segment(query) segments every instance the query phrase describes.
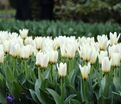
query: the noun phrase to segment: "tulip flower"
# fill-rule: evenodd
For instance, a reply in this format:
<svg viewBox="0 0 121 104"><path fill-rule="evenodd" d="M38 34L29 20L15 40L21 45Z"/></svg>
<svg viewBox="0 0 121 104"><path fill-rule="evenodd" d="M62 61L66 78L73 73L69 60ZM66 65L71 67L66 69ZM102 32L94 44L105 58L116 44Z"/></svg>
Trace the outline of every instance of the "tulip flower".
<svg viewBox="0 0 121 104"><path fill-rule="evenodd" d="M9 51L10 44L9 46L10 42L7 40L6 39L3 43L4 48L4 52L8 53Z"/></svg>
<svg viewBox="0 0 121 104"><path fill-rule="evenodd" d="M10 45L10 47L9 54L15 57L18 56L19 56L20 52L20 49L21 47L19 43L15 41L13 41Z"/></svg>
<svg viewBox="0 0 121 104"><path fill-rule="evenodd" d="M46 51L54 49L54 43L51 37L46 37L48 38L43 38L42 47L42 51Z"/></svg>
<svg viewBox="0 0 121 104"><path fill-rule="evenodd" d="M93 47L92 50L90 54L90 58L89 62L92 64L94 64L96 62L98 54L98 50L97 52Z"/></svg>
<svg viewBox="0 0 121 104"><path fill-rule="evenodd" d="M121 57L119 53L113 52L111 55L111 61L112 61L111 65L114 66L119 66L120 64Z"/></svg>
<svg viewBox="0 0 121 104"><path fill-rule="evenodd" d="M29 30L27 29L21 29L23 30L19 30L19 31L21 38L25 39L27 37Z"/></svg>
<svg viewBox="0 0 121 104"><path fill-rule="evenodd" d="M100 51L100 53L98 55L99 63L102 64L102 62L103 58L108 56L108 52L106 51Z"/></svg>
<svg viewBox="0 0 121 104"><path fill-rule="evenodd" d="M36 65L41 66L39 67L46 68L48 65L49 61L49 57L47 53L38 52L36 56Z"/></svg>
<svg viewBox="0 0 121 104"><path fill-rule="evenodd" d="M26 37L25 41L24 39L24 44L27 45L27 44L31 44L33 41L32 37Z"/></svg>
<svg viewBox="0 0 121 104"><path fill-rule="evenodd" d="M102 50L106 50L107 47L109 43L108 44L108 39L106 35L101 35L103 36L97 36L97 39L99 44L99 48Z"/></svg>
<svg viewBox="0 0 121 104"><path fill-rule="evenodd" d="M80 64L79 66L81 73L83 79L87 80L88 78L88 74L89 76L91 66L89 62L88 65L84 65L83 68Z"/></svg>
<svg viewBox="0 0 121 104"><path fill-rule="evenodd" d="M39 51L42 47L43 38L41 37L37 37L34 39L36 46L36 47Z"/></svg>
<svg viewBox="0 0 121 104"><path fill-rule="evenodd" d="M109 37L110 35L110 43L111 45L116 44L117 44L118 41L120 37L120 33L117 37L117 33L116 32L112 33L110 31Z"/></svg>
<svg viewBox="0 0 121 104"><path fill-rule="evenodd" d="M111 60L110 62L109 57L104 57L102 60L102 71L106 73L109 72L110 72L111 68Z"/></svg>
<svg viewBox="0 0 121 104"><path fill-rule="evenodd" d="M30 57L31 54L32 56L32 51L31 47L32 49L31 45L29 45L21 47L20 52L20 57L26 59Z"/></svg>
<svg viewBox="0 0 121 104"><path fill-rule="evenodd" d="M64 77L67 75L67 64L65 63L60 63L58 67L57 65L58 69L58 72L59 76Z"/></svg>
<svg viewBox="0 0 121 104"><path fill-rule="evenodd" d="M49 62L52 63L56 63L58 59L58 51L51 50L47 52L47 53L49 57Z"/></svg>

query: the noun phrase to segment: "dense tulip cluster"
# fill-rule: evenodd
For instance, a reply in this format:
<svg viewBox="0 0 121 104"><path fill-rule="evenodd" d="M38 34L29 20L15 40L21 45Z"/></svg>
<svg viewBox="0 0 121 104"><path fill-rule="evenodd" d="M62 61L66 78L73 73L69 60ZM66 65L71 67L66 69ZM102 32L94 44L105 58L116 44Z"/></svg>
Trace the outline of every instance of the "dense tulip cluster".
<svg viewBox="0 0 121 104"><path fill-rule="evenodd" d="M121 58L121 43L119 42L120 34L114 33L109 32L109 37L106 35L98 35L96 39L93 37L78 37L72 36L68 37L64 36L59 36L54 38L50 37L44 37L38 36L36 37L28 36L29 31L28 29L19 30L19 33L4 31L0 31L0 80L5 77L6 82L5 84L9 90L10 94L17 96L12 92L16 86L20 86L18 88L22 89L23 88L29 85L29 90L33 99L38 98L40 103L44 104L42 99L40 95L38 95L38 91L43 89L42 94L46 95L47 92L53 96L56 103L55 97L55 96L61 97L57 100L63 104L66 104L66 101L70 102L71 97L76 97L69 92L68 87L75 93L81 93L76 95L78 99L81 95L81 102L89 104L88 94L90 97L89 92L91 88L92 94L98 93L96 91L97 86L100 86L99 97L101 96L102 102L106 99L104 97L109 97L110 94L105 91L110 91L110 85L116 86L115 89L119 87L117 83L121 81L119 79L121 76L120 66ZM62 94L61 96L57 95L57 93L52 90L53 89ZM69 95L68 100L63 99ZM65 97L64 93L69 93ZM98 98L97 96L97 101L101 101ZM14 81L9 82L10 79ZM35 85L35 92L33 89ZM113 81L110 83L111 79ZM50 97L51 101L53 99ZM63 91L66 89L66 92ZM21 86L25 86L23 87L21 88ZM47 88L51 88L51 90ZM60 88L60 90L57 89ZM44 103L47 104L49 103Z"/></svg>
<svg viewBox="0 0 121 104"><path fill-rule="evenodd" d="M19 34L14 32L12 33L5 31L0 31L0 63L2 63L4 62L4 58L6 54L9 54L14 57L19 57L25 59L26 59L33 55L36 57L36 62L34 63L38 66L43 67L47 67L49 63L57 63L58 61L59 53L58 49L60 49L61 58L62 57L71 59L75 57L77 51L79 53L80 59L84 61L89 63L88 66L85 66L79 65L82 75L82 77L87 79L88 78L87 74L89 74L91 66L89 65L96 63L97 59L97 57L99 62L102 66L102 71L105 72L109 72L111 68L111 66L118 66L120 65L121 57L121 45L118 41L120 37L120 33L118 36L116 32L112 33L109 34L109 40L108 37L106 35L98 36L97 37L97 41L95 41L93 37L89 38L91 37L85 38L87 37L78 37L77 39L73 36L68 37L64 36L60 36L53 39L51 38L53 37L37 37L33 38L32 36L28 36L28 34L29 30L25 29L21 30L19 30ZM63 68L63 64L61 62L60 67L58 67L60 77L61 76L65 76L66 71L66 68ZM61 66L63 71L59 71L61 70Z"/></svg>

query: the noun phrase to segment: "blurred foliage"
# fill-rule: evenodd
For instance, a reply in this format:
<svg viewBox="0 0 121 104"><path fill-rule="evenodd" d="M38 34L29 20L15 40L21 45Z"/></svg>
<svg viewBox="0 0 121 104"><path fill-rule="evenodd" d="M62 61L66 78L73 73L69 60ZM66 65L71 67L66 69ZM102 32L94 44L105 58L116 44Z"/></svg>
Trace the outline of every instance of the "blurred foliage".
<svg viewBox="0 0 121 104"><path fill-rule="evenodd" d="M121 22L121 7L120 9L121 5L121 1L119 0L69 0L63 1L65 0L60 0L60 2L56 3L54 11L57 18L66 20L71 19L76 20L80 20L80 19L87 22L95 22L95 21L97 22L104 21L104 22L108 20L111 21ZM117 17L118 15L118 19Z"/></svg>
<svg viewBox="0 0 121 104"><path fill-rule="evenodd" d="M55 5L54 9L55 19L68 20L81 20L87 22L101 22L112 21L121 23L121 0L55 0ZM38 20L40 18L39 15L40 11L39 0L36 0L36 3L35 0L29 0L31 1L32 17ZM15 0L11 0L9 1L13 1Z"/></svg>
<svg viewBox="0 0 121 104"><path fill-rule="evenodd" d="M64 4L63 2L60 6L56 5L58 6L55 6L55 14L57 9L58 10L60 11L56 13L63 13L63 15L68 13L69 14L73 14L71 15L76 14L84 15L90 13L88 12L92 12L103 8L107 8L110 9L110 7L107 3L97 0L87 0L84 2L84 0L83 1L82 3L81 1L83 0L78 0L78 2L76 1L77 2L73 2L73 0L67 0Z"/></svg>
<svg viewBox="0 0 121 104"><path fill-rule="evenodd" d="M108 23L93 23L95 24L87 23L80 22L68 21L45 21L37 22L25 21L27 22L15 21L12 22L8 21L3 21L1 22L0 23L0 30L6 30L12 32L19 32L19 28L20 29L26 28L29 29L29 35L38 36L36 35L41 36L39 35L44 36L51 36L56 37L54 36L64 35L68 36L73 35L77 37L78 36L92 36L96 37L97 35L106 34L108 35L110 31L111 32L115 32L115 31L119 33L121 33L121 26L120 24L107 22Z"/></svg>

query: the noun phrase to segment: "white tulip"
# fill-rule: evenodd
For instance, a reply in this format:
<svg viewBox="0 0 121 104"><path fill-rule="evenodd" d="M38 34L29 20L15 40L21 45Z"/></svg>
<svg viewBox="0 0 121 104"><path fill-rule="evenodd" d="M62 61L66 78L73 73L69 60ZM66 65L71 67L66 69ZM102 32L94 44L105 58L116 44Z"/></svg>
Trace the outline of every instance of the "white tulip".
<svg viewBox="0 0 121 104"><path fill-rule="evenodd" d="M58 59L58 51L51 50L47 52L47 53L49 57L49 62L52 63L56 63Z"/></svg>
<svg viewBox="0 0 121 104"><path fill-rule="evenodd" d="M61 45L60 49L61 51L61 55L62 57L73 58L75 57L75 54L77 49L75 45L71 43L66 43L62 45Z"/></svg>
<svg viewBox="0 0 121 104"><path fill-rule="evenodd" d="M36 47L38 50L42 48L42 46L43 38L41 37L36 37L34 40L36 44Z"/></svg>
<svg viewBox="0 0 121 104"><path fill-rule="evenodd" d="M106 35L101 35L103 36L97 36L97 39L99 44L99 48L102 50L106 50L107 47L109 43L108 39Z"/></svg>
<svg viewBox="0 0 121 104"><path fill-rule="evenodd" d="M21 29L23 30L19 30L20 35L24 40L27 36L29 31L28 29Z"/></svg>
<svg viewBox="0 0 121 104"><path fill-rule="evenodd" d="M8 53L9 52L10 42L7 40L6 39L3 43L4 48L4 52Z"/></svg>
<svg viewBox="0 0 121 104"><path fill-rule="evenodd" d="M60 47L61 55L63 57L67 57L66 50L66 46L64 45Z"/></svg>
<svg viewBox="0 0 121 104"><path fill-rule="evenodd" d="M90 60L89 60L91 64L94 64L96 62L98 54L98 50L97 52L93 47L92 50L90 54Z"/></svg>
<svg viewBox="0 0 121 104"><path fill-rule="evenodd" d="M118 41L120 37L120 33L117 37L117 33L116 32L112 33L110 31L110 43L111 45L116 44L117 44Z"/></svg>
<svg viewBox="0 0 121 104"><path fill-rule="evenodd" d="M91 52L92 50L90 45L89 44L85 44L85 46L83 43L82 47L81 45L79 50L78 50L81 58L86 61L89 61L90 59Z"/></svg>
<svg viewBox="0 0 121 104"><path fill-rule="evenodd" d="M14 40L11 44L10 42L10 47L9 54L15 57L18 56L19 56L20 52L20 50L21 46L20 46L19 42L14 42Z"/></svg>
<svg viewBox="0 0 121 104"><path fill-rule="evenodd" d="M90 60L91 48L89 45L85 45L84 47L83 45L83 51L82 49L83 53L82 55L83 59L84 60L89 61Z"/></svg>
<svg viewBox="0 0 121 104"><path fill-rule="evenodd" d="M110 72L111 68L111 60L110 62L109 57L104 57L102 60L102 71L105 72Z"/></svg>
<svg viewBox="0 0 121 104"><path fill-rule="evenodd" d="M20 57L25 59L29 58L32 54L32 50L30 45L25 46L21 47L20 52Z"/></svg>
<svg viewBox="0 0 121 104"><path fill-rule="evenodd" d="M111 65L114 66L119 66L120 64L121 57L119 53L113 52L111 55L111 61L112 61Z"/></svg>
<svg viewBox="0 0 121 104"><path fill-rule="evenodd" d="M67 48L66 46L66 52L68 53L66 53L68 58L74 58L75 57L76 49L74 44L68 44Z"/></svg>
<svg viewBox="0 0 121 104"><path fill-rule="evenodd" d="M49 61L49 57L47 53L38 52L36 56L36 65L41 66L39 67L46 68L48 65Z"/></svg>
<svg viewBox="0 0 121 104"><path fill-rule="evenodd" d="M27 44L31 44L33 41L32 37L26 37L25 41L24 39L24 44L27 45Z"/></svg>
<svg viewBox="0 0 121 104"><path fill-rule="evenodd" d="M108 55L107 51L100 51L100 53L98 55L99 63L101 64L104 57L107 57Z"/></svg>
<svg viewBox="0 0 121 104"><path fill-rule="evenodd" d="M14 32L12 34L11 32L10 39L16 39L18 37L18 33Z"/></svg>
<svg viewBox="0 0 121 104"><path fill-rule="evenodd" d="M114 44L113 46L109 46L108 48L109 56L110 57L113 55L111 54L117 52L116 47Z"/></svg>
<svg viewBox="0 0 121 104"><path fill-rule="evenodd" d="M60 46L59 38L57 37L55 37L53 41L54 47L54 49L58 49Z"/></svg>
<svg viewBox="0 0 121 104"><path fill-rule="evenodd" d="M57 65L58 69L58 72L59 76L64 77L67 75L67 64L65 63L60 63L58 67Z"/></svg>
<svg viewBox="0 0 121 104"><path fill-rule="evenodd" d="M89 62L88 65L84 65L83 68L80 64L79 67L81 72L82 78L87 80L88 78L88 74L89 76L91 66Z"/></svg>
<svg viewBox="0 0 121 104"><path fill-rule="evenodd" d="M42 47L42 51L46 51L51 50L53 49L54 51L54 43L51 37L46 37L48 38L43 38Z"/></svg>

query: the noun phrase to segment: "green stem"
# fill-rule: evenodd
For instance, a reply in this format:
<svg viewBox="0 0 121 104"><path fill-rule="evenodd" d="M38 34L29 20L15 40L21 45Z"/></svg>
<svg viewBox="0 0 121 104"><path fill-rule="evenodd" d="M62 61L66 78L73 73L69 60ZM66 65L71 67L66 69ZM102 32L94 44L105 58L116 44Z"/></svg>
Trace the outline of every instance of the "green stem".
<svg viewBox="0 0 121 104"><path fill-rule="evenodd" d="M24 67L26 79L28 78L27 64L25 59L24 61L23 59L24 63Z"/></svg>
<svg viewBox="0 0 121 104"><path fill-rule="evenodd" d="M88 90L87 92L88 88L87 90L88 85L87 82L88 84L87 80L82 79L82 94L83 92L82 97L83 102L86 102L88 98L88 92L87 94Z"/></svg>
<svg viewBox="0 0 121 104"><path fill-rule="evenodd" d="M53 81L53 63L51 66L51 81Z"/></svg>
<svg viewBox="0 0 121 104"><path fill-rule="evenodd" d="M61 100L62 104L64 104L64 79L65 78L61 77Z"/></svg>
<svg viewBox="0 0 121 104"><path fill-rule="evenodd" d="M110 82L111 78L110 80L110 75L109 74L111 73L106 73L105 78L105 85L103 93L103 104L108 104L109 102L109 92Z"/></svg>
<svg viewBox="0 0 121 104"><path fill-rule="evenodd" d="M41 79L41 71L38 67L38 79Z"/></svg>

